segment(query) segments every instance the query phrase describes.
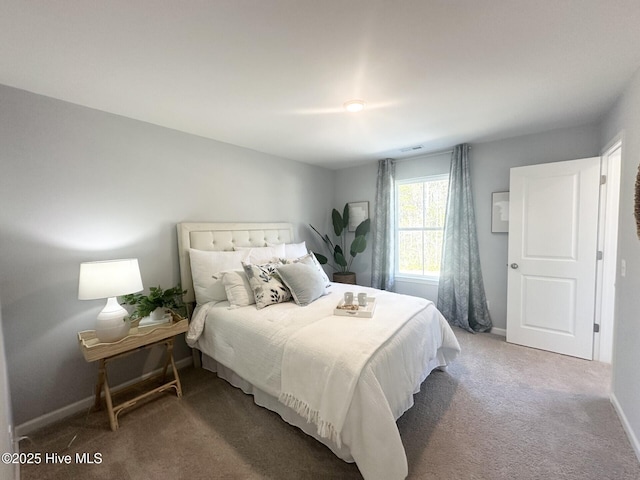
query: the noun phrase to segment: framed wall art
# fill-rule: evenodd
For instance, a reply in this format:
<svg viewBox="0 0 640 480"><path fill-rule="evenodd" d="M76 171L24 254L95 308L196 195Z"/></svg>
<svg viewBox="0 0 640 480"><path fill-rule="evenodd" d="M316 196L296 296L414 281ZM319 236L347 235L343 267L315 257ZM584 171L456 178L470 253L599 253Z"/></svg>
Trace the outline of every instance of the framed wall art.
<svg viewBox="0 0 640 480"><path fill-rule="evenodd" d="M348 203L349 215L349 220L348 231L352 232L356 230L357 226L363 221L369 218L369 203L367 200L362 202L354 202Z"/></svg>
<svg viewBox="0 0 640 480"><path fill-rule="evenodd" d="M635 188L634 210L634 214L636 223L637 235L640 240L640 165L639 165L636 179Z"/></svg>
<svg viewBox="0 0 640 480"><path fill-rule="evenodd" d="M509 192L492 192L492 220L491 229L492 233L507 233L509 230Z"/></svg>

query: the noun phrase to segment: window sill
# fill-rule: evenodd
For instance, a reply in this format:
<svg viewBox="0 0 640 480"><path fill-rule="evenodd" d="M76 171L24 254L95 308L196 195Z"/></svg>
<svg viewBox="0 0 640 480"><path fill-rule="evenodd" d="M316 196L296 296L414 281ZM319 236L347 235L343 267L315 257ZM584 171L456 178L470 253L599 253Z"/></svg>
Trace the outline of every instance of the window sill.
<svg viewBox="0 0 640 480"><path fill-rule="evenodd" d="M395 279L397 281L409 283L425 284L429 285L433 285L437 286L439 283L439 279L434 277L409 276L408 275L396 274Z"/></svg>

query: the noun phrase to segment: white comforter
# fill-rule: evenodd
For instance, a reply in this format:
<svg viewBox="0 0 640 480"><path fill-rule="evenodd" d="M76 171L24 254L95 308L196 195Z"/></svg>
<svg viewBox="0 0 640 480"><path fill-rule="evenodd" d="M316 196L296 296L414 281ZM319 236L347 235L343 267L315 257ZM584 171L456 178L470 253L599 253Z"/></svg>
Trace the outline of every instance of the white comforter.
<svg viewBox="0 0 640 480"><path fill-rule="evenodd" d="M406 456L395 421L405 411L413 405L413 393L419 391L420 385L433 368L446 365L454 359L460 349L453 332L433 304L426 300L360 287L332 283L330 294L303 308L289 302L258 310L253 306L229 310L225 305L206 304L196 311L186 341L233 370L238 375L275 398L281 397L283 384L291 391L292 375L301 376L286 360L293 350L297 357L306 349L316 352L326 352L328 344L335 348L335 330L344 322L345 330L363 337L367 324L385 332L366 342L366 357L354 355L352 378L352 385L347 396L338 395L323 401L325 412L341 412L333 443L346 445L365 479L399 479L407 476ZM356 319L349 317L333 317L333 310L344 291L366 292L378 300L373 319ZM305 349L296 348L295 338L304 339ZM334 385L326 389L330 393L340 389ZM350 357L342 352L343 361ZM323 369L319 366L308 371ZM309 417L317 421L318 415ZM313 346L314 337L318 344Z"/></svg>

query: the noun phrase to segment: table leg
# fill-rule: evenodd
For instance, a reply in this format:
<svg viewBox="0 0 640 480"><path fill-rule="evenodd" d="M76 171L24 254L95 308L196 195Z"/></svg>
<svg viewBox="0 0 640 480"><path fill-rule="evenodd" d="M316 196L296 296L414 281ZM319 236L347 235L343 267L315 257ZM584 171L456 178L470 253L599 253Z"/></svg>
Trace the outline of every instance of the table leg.
<svg viewBox="0 0 640 480"><path fill-rule="evenodd" d="M105 360L101 358L98 373L98 380L95 389L95 395L94 410L101 410L101 394L103 385L105 378L106 367L105 366Z"/></svg>
<svg viewBox="0 0 640 480"><path fill-rule="evenodd" d="M117 418L114 413L111 392L108 384L108 380L106 372L106 366L105 364L104 378L104 382L105 400L106 402L110 425L111 430L114 431L118 428L118 422Z"/></svg>
<svg viewBox="0 0 640 480"><path fill-rule="evenodd" d="M176 366L174 361L173 352L173 343L172 343L170 352L170 360L176 384L176 389L178 398L182 398L182 391L181 384Z"/></svg>
<svg viewBox="0 0 640 480"><path fill-rule="evenodd" d="M157 387L120 404L114 405L112 396L112 392L109 385L107 367L109 362L117 358L120 358L131 353L137 349L100 359L98 371L98 379L95 389L95 408L99 410L102 406L102 394L104 391L105 402L111 430L114 431L119 428L118 416L123 410L133 406L138 402L151 396L171 388L175 388L178 398L182 398L182 387L180 381L173 354L174 343L173 338L149 344L137 348L139 349L147 348L164 343L166 347L166 357L162 373L163 383ZM116 391L116 395L132 388L132 387L144 384L144 381ZM170 365L174 377L173 381L165 382L168 371Z"/></svg>
<svg viewBox="0 0 640 480"><path fill-rule="evenodd" d="M171 339L165 343L166 349L166 358L162 374L162 383L165 383L166 375L167 370L172 358L173 358L172 352L173 350L173 339Z"/></svg>

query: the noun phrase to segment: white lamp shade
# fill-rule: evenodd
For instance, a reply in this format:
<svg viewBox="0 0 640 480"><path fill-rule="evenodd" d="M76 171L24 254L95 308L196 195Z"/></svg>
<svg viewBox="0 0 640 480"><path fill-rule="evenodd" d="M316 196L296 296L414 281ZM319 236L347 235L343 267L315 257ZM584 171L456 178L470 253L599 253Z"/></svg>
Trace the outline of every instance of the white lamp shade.
<svg viewBox="0 0 640 480"><path fill-rule="evenodd" d="M138 263L138 259L121 259L117 260L88 262L81 263L79 279L78 299L83 300L99 299L119 296L141 291L143 287Z"/></svg>

